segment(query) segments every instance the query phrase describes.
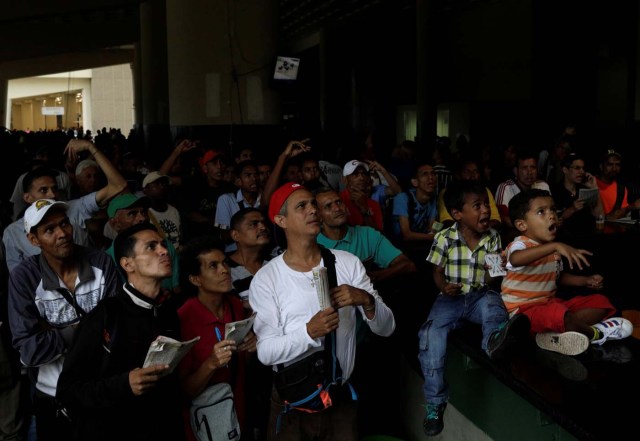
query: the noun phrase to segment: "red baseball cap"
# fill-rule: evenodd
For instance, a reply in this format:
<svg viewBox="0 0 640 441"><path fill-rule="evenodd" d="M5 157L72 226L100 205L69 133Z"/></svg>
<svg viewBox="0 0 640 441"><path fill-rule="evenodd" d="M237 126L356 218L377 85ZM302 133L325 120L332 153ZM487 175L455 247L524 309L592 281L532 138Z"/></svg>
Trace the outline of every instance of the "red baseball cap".
<svg viewBox="0 0 640 441"><path fill-rule="evenodd" d="M288 182L277 189L271 196L269 205L268 209L268 213L269 219L273 222L275 222L274 218L280 211L283 205L290 195L297 190L306 189L305 187L298 183L294 182Z"/></svg>
<svg viewBox="0 0 640 441"><path fill-rule="evenodd" d="M203 167L209 162L212 161L218 157L223 155L223 153L219 151L215 150L207 150L204 154L199 160L200 166Z"/></svg>

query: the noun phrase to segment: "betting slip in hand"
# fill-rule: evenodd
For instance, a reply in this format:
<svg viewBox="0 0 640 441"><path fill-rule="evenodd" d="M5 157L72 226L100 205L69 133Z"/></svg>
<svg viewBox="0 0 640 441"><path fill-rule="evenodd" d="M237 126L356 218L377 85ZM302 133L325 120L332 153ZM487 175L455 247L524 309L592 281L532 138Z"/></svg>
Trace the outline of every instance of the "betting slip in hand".
<svg viewBox="0 0 640 441"><path fill-rule="evenodd" d="M489 275L492 277L497 277L506 275L506 270L502 266L502 259L500 254L486 254L485 259L485 263L489 268Z"/></svg>
<svg viewBox="0 0 640 441"><path fill-rule="evenodd" d="M146 367L156 365L169 365L169 368L159 376L164 376L170 374L184 357L189 350L200 340L199 336L187 341L183 342L164 336L158 336L150 345L143 366Z"/></svg>
<svg viewBox="0 0 640 441"><path fill-rule="evenodd" d="M238 321L225 324L225 339L230 339L234 340L237 344L241 344L246 336L252 328L256 313L254 312L251 316L243 320Z"/></svg>

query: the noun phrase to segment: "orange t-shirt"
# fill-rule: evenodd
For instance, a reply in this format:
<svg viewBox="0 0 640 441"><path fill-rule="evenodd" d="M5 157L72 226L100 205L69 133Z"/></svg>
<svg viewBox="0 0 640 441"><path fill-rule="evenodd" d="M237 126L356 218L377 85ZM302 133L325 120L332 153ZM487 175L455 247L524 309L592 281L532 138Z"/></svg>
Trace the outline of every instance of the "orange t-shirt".
<svg viewBox="0 0 640 441"><path fill-rule="evenodd" d="M619 184L614 180L610 185L604 182L597 178L596 179L597 185L599 190L605 214L608 214L612 212L616 201L618 186ZM625 208L629 206L627 199L627 191L625 187L622 203L620 208Z"/></svg>

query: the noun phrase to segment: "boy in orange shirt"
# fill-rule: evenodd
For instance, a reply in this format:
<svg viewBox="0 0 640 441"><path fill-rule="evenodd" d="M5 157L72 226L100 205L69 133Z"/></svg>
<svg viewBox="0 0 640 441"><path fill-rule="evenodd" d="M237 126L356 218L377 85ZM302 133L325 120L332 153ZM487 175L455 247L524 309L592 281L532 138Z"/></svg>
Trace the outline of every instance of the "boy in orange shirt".
<svg viewBox="0 0 640 441"><path fill-rule="evenodd" d="M538 347L568 355L576 355L586 351L590 344L602 345L606 340L614 340L628 337L633 329L632 323L621 317L610 318L616 310L607 297L601 294L578 296L565 300L556 297L557 283L561 285L602 289L603 279L601 275L582 276L563 272L562 256L566 258L570 268L589 266L587 256L593 255L589 251L575 248L555 240L558 228L558 221L555 205L549 191L532 189L523 191L512 198L509 204L509 215L520 234L506 247L507 273L502 282L502 297L509 314L517 313L526 315L531 323L531 332L535 334Z"/></svg>

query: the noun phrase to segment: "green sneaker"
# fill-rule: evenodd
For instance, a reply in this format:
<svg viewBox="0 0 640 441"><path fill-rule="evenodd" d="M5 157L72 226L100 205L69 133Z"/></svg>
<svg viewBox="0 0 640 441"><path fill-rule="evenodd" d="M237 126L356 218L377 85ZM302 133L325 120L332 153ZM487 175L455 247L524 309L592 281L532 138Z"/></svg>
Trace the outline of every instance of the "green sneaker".
<svg viewBox="0 0 640 441"><path fill-rule="evenodd" d="M423 428L425 435L430 436L435 436L442 432L444 425L443 417L447 402L440 404L426 404L426 414L423 421Z"/></svg>

